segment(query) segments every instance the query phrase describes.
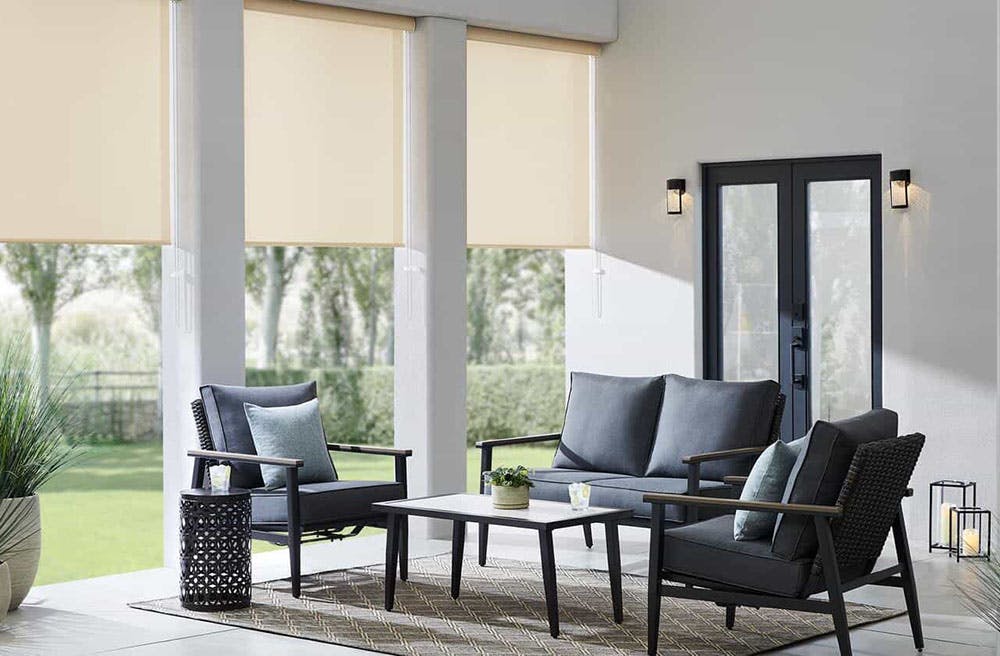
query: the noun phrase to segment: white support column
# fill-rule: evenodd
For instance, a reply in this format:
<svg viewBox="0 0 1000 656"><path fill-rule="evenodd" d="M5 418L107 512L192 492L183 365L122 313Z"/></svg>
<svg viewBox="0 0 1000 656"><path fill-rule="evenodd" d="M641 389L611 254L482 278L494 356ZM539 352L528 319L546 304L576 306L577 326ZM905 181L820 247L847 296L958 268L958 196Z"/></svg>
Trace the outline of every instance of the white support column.
<svg viewBox="0 0 1000 656"><path fill-rule="evenodd" d="M466 390L466 24L460 20L421 17L409 39L408 111L409 121L409 195L406 237L407 248L397 249L395 260L395 442L398 447L413 449L415 456L410 460L409 493L413 496L458 492L465 490ZM427 529L416 524L413 531L419 535ZM439 529L432 529L432 537L443 537Z"/></svg>
<svg viewBox="0 0 1000 656"><path fill-rule="evenodd" d="M244 380L245 317L244 296L243 5L242 0L185 0L172 3L174 51L174 174L174 246L163 249L162 350L164 533L164 564L176 566L178 549L178 491L191 485L191 460L184 455L188 449L198 446L190 406L203 382L242 384Z"/></svg>

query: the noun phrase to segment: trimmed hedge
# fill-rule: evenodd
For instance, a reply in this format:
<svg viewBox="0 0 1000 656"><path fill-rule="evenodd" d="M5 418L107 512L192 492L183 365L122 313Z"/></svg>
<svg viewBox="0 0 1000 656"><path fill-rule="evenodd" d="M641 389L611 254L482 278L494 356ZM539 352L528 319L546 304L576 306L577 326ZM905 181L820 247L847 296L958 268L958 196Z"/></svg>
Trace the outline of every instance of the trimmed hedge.
<svg viewBox="0 0 1000 656"><path fill-rule="evenodd" d="M467 439L469 444L481 439L559 431L564 414L565 378L564 367L556 365L469 365L467 372ZM314 379L318 382L319 395L324 425L330 440L364 444L391 445L393 441L393 368L385 366L357 368L317 369L247 369L246 384L250 386L291 384Z"/></svg>

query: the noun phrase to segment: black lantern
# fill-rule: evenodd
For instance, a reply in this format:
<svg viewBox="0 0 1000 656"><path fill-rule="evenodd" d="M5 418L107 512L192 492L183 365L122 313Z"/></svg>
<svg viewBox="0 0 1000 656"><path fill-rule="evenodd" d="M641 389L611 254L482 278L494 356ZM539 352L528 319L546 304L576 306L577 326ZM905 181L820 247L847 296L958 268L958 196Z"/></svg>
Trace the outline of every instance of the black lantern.
<svg viewBox="0 0 1000 656"><path fill-rule="evenodd" d="M908 187L910 183L910 169L898 169L890 171L890 197L891 207L895 209L908 208Z"/></svg>
<svg viewBox="0 0 1000 656"><path fill-rule="evenodd" d="M679 178L667 179L667 214L676 215L682 213L682 199L686 189L685 179Z"/></svg>
<svg viewBox="0 0 1000 656"><path fill-rule="evenodd" d="M953 507L950 511L952 519L949 525L954 532L953 542L956 546L949 551L955 555L957 561L970 558L979 559L990 559L991 531L991 512L987 509L976 507Z"/></svg>
<svg viewBox="0 0 1000 656"><path fill-rule="evenodd" d="M977 502L976 485L975 481L946 480L930 482L928 526L929 551L942 550L952 554L958 546L959 530L951 524L956 518L951 514L954 508L975 507Z"/></svg>

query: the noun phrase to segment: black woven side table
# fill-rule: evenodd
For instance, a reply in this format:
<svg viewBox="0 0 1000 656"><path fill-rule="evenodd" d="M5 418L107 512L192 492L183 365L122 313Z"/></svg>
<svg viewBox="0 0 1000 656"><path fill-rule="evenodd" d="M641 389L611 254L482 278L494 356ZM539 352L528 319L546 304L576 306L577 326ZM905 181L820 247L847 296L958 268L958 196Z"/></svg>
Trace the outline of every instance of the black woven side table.
<svg viewBox="0 0 1000 656"><path fill-rule="evenodd" d="M209 489L190 489L181 492L180 509L180 600L183 607L192 610L218 611L244 608L250 606L251 578L250 524L251 516L251 498L248 489L232 488L225 492L216 492Z"/></svg>

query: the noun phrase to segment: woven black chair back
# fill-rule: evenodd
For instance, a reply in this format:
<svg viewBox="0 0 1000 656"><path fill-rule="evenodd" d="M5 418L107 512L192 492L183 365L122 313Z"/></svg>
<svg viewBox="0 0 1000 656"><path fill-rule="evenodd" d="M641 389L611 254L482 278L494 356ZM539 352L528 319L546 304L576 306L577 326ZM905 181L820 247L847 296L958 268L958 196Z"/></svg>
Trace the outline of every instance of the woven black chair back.
<svg viewBox="0 0 1000 656"><path fill-rule="evenodd" d="M892 528L925 440L924 434L915 434L868 443L859 447L854 457L837 502L843 510L842 516L832 522L832 529L837 559L843 581L866 575L872 571ZM818 555L814 561L813 574L818 577L822 572L822 560Z"/></svg>
<svg viewBox="0 0 1000 656"><path fill-rule="evenodd" d="M215 448L210 435L206 416L203 403L201 399L197 399L191 403L191 406L198 435L199 445L202 450L214 450Z"/></svg>

